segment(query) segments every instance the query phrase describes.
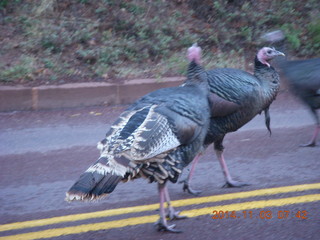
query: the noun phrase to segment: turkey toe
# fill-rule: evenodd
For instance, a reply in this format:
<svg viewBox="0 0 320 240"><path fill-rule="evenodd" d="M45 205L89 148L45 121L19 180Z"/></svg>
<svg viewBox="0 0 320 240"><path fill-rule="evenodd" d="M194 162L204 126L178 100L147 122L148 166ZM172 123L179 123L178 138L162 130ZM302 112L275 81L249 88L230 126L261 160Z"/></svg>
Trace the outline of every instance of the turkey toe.
<svg viewBox="0 0 320 240"><path fill-rule="evenodd" d="M165 216L170 220L177 220L189 218L187 216L183 215L179 215L180 213L180 211L169 210L169 213Z"/></svg>
<svg viewBox="0 0 320 240"><path fill-rule="evenodd" d="M242 182L239 181L236 181L232 180L233 181L228 181L221 187L224 188L228 188L237 187L239 188L244 186L248 186L251 184Z"/></svg>
<svg viewBox="0 0 320 240"><path fill-rule="evenodd" d="M193 195L196 196L200 195L202 192L202 191L192 189L189 185L188 181L186 180L182 180L184 181L180 181L179 183L183 183L183 189L184 193L186 190L188 193Z"/></svg>
<svg viewBox="0 0 320 240"><path fill-rule="evenodd" d="M174 229L176 225L174 224L168 226L167 224L162 223L162 221L157 221L155 224L155 225L157 229L157 231L163 231L175 233L182 233L182 231L177 229Z"/></svg>

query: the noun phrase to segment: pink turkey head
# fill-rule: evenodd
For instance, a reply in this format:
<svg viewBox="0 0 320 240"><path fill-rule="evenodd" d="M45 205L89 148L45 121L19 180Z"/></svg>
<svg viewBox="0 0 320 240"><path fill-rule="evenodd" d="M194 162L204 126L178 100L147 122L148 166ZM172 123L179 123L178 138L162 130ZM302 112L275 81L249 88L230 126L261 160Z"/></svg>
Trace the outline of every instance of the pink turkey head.
<svg viewBox="0 0 320 240"><path fill-rule="evenodd" d="M260 49L257 55L258 60L262 63L270 67L269 61L276 57L277 56L285 56L285 54L281 52L274 49L275 48L266 47L262 47L264 48Z"/></svg>
<svg viewBox="0 0 320 240"><path fill-rule="evenodd" d="M201 60L201 49L197 44L196 42L195 44L194 44L188 49L187 56L190 62L195 61L195 63L200 64Z"/></svg>

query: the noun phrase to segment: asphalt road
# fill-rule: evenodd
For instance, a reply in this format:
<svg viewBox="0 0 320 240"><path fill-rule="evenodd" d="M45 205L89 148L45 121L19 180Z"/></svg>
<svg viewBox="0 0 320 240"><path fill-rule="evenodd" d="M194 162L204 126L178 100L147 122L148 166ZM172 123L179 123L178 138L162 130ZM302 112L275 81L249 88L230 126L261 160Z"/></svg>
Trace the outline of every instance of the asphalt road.
<svg viewBox="0 0 320 240"><path fill-rule="evenodd" d="M225 140L225 157L234 178L252 184L242 188L220 188L225 183L219 164L210 147L200 161L193 180L193 187L203 191L198 198L183 192L181 184L169 184L169 190L175 207L190 218L173 222L184 232L180 234L157 232L152 223L158 219L158 197L156 185L141 179L132 182L120 184L108 198L96 202L68 203L64 201L65 193L82 172L98 157L97 142L103 138L110 125L127 106L98 107L64 110L0 113L0 239L40 239L44 238L57 240L88 239L255 239L320 239L320 147L302 148L298 144L307 142L311 136L314 129L313 120L307 109L286 92L282 92L271 107L271 118L272 136L270 137L264 125L264 116L258 116L248 124L236 132L228 135ZM181 178L188 174L187 168Z"/></svg>

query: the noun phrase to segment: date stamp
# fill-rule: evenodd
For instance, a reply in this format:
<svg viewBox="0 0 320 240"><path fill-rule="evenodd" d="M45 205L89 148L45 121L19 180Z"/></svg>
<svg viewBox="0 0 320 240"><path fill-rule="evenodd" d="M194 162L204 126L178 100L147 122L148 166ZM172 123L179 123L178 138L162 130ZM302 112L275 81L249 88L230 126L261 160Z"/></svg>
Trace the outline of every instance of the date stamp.
<svg viewBox="0 0 320 240"><path fill-rule="evenodd" d="M211 213L213 213L212 219L216 220L217 219L270 219L274 218L281 219L294 219L292 218L301 219L308 219L308 212L304 210L300 211L293 211L285 210L273 211L269 210L265 211L266 210L256 211L247 210L241 211L227 211L215 210Z"/></svg>

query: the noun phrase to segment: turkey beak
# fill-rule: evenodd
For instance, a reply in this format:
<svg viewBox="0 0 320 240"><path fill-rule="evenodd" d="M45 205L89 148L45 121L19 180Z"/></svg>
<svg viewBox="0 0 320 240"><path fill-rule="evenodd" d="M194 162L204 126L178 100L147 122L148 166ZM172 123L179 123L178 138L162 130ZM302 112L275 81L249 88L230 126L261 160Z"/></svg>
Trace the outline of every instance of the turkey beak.
<svg viewBox="0 0 320 240"><path fill-rule="evenodd" d="M279 51L277 51L274 53L278 56L285 56L285 54Z"/></svg>

